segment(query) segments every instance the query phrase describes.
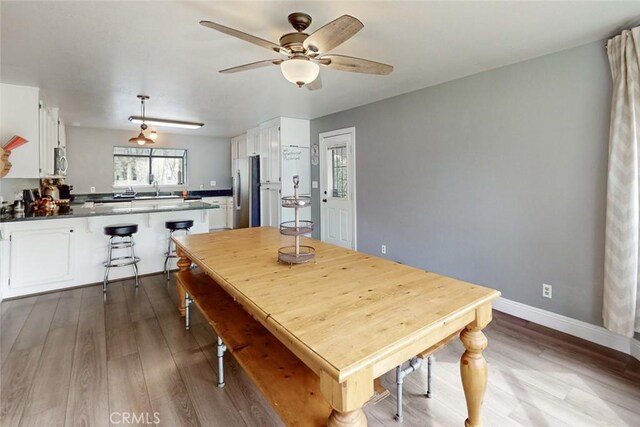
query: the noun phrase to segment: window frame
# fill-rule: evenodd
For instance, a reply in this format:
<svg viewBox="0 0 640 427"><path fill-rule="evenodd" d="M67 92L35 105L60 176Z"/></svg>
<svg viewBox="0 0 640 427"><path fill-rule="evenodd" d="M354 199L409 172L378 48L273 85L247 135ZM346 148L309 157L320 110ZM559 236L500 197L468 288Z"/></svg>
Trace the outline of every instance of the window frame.
<svg viewBox="0 0 640 427"><path fill-rule="evenodd" d="M132 185L120 184L115 184L115 161L116 157L123 157L144 158L148 159L149 173L146 180L149 181L152 174L152 163L154 158L182 159L183 163L183 182L176 184L159 184L159 187L188 187L189 176L188 171L188 150L181 148L172 148L164 147L160 148L150 147L139 147L113 146L113 151L112 155L113 159L112 167L112 188L126 188L131 187L144 188L153 187L153 182L148 182L145 184L136 184ZM150 150L148 155L138 154L119 154L114 151L119 148L129 149L131 148ZM185 153L181 156L159 155L154 155L154 150L181 150Z"/></svg>

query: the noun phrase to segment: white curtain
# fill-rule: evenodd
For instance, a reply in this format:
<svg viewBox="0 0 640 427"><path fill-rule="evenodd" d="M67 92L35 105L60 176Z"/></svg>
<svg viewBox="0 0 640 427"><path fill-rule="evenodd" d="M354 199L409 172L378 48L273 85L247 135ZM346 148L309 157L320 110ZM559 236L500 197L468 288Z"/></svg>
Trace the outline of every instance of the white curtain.
<svg viewBox="0 0 640 427"><path fill-rule="evenodd" d="M640 331L639 250L640 223L639 186L640 88L640 26L624 32L608 41L607 48L613 83L609 145L609 155L607 193L603 317L605 326L612 331L629 337L633 336L634 331Z"/></svg>

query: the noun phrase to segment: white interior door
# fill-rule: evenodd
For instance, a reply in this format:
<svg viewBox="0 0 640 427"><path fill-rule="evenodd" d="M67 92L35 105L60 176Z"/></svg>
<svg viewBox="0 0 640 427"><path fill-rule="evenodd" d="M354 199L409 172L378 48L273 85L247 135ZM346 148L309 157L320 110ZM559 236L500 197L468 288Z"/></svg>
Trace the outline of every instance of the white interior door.
<svg viewBox="0 0 640 427"><path fill-rule="evenodd" d="M355 160L355 128L341 130L323 133L319 135L320 149L321 215L321 237L323 241L356 250L356 245Z"/></svg>

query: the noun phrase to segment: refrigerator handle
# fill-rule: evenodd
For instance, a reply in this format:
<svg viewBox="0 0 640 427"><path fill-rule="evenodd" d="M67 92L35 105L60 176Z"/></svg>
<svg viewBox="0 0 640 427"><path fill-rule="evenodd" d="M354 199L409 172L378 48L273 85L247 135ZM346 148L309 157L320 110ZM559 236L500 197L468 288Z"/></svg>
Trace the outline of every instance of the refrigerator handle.
<svg viewBox="0 0 640 427"><path fill-rule="evenodd" d="M237 198L236 196L237 204L236 209L240 211L241 205L241 190L242 186L241 185L241 177L239 169L237 172L236 184L237 192Z"/></svg>

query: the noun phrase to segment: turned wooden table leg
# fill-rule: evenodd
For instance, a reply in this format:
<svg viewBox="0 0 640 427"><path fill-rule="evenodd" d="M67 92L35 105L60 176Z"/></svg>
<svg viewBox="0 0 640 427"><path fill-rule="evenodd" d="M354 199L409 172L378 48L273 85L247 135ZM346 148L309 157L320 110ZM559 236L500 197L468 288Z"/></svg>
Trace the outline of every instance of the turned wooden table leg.
<svg viewBox="0 0 640 427"><path fill-rule="evenodd" d="M482 427L482 404L487 384L488 370L487 363L482 354L488 343L487 339L479 326L474 325L470 325L460 333L460 338L466 350L462 356L460 362L460 368L462 381L468 410L468 417L465 422L465 427Z"/></svg>
<svg viewBox="0 0 640 427"><path fill-rule="evenodd" d="M367 419L362 409L359 409L347 412L339 412L334 409L330 415L328 422L328 427L367 427Z"/></svg>
<svg viewBox="0 0 640 427"><path fill-rule="evenodd" d="M177 264L179 271L187 271L190 269L192 262L187 256L181 249L180 247L176 247L176 252L179 258ZM181 317L185 317L186 310L185 303L185 290L179 284L176 280L176 286L179 297L180 304L179 307L179 312Z"/></svg>

